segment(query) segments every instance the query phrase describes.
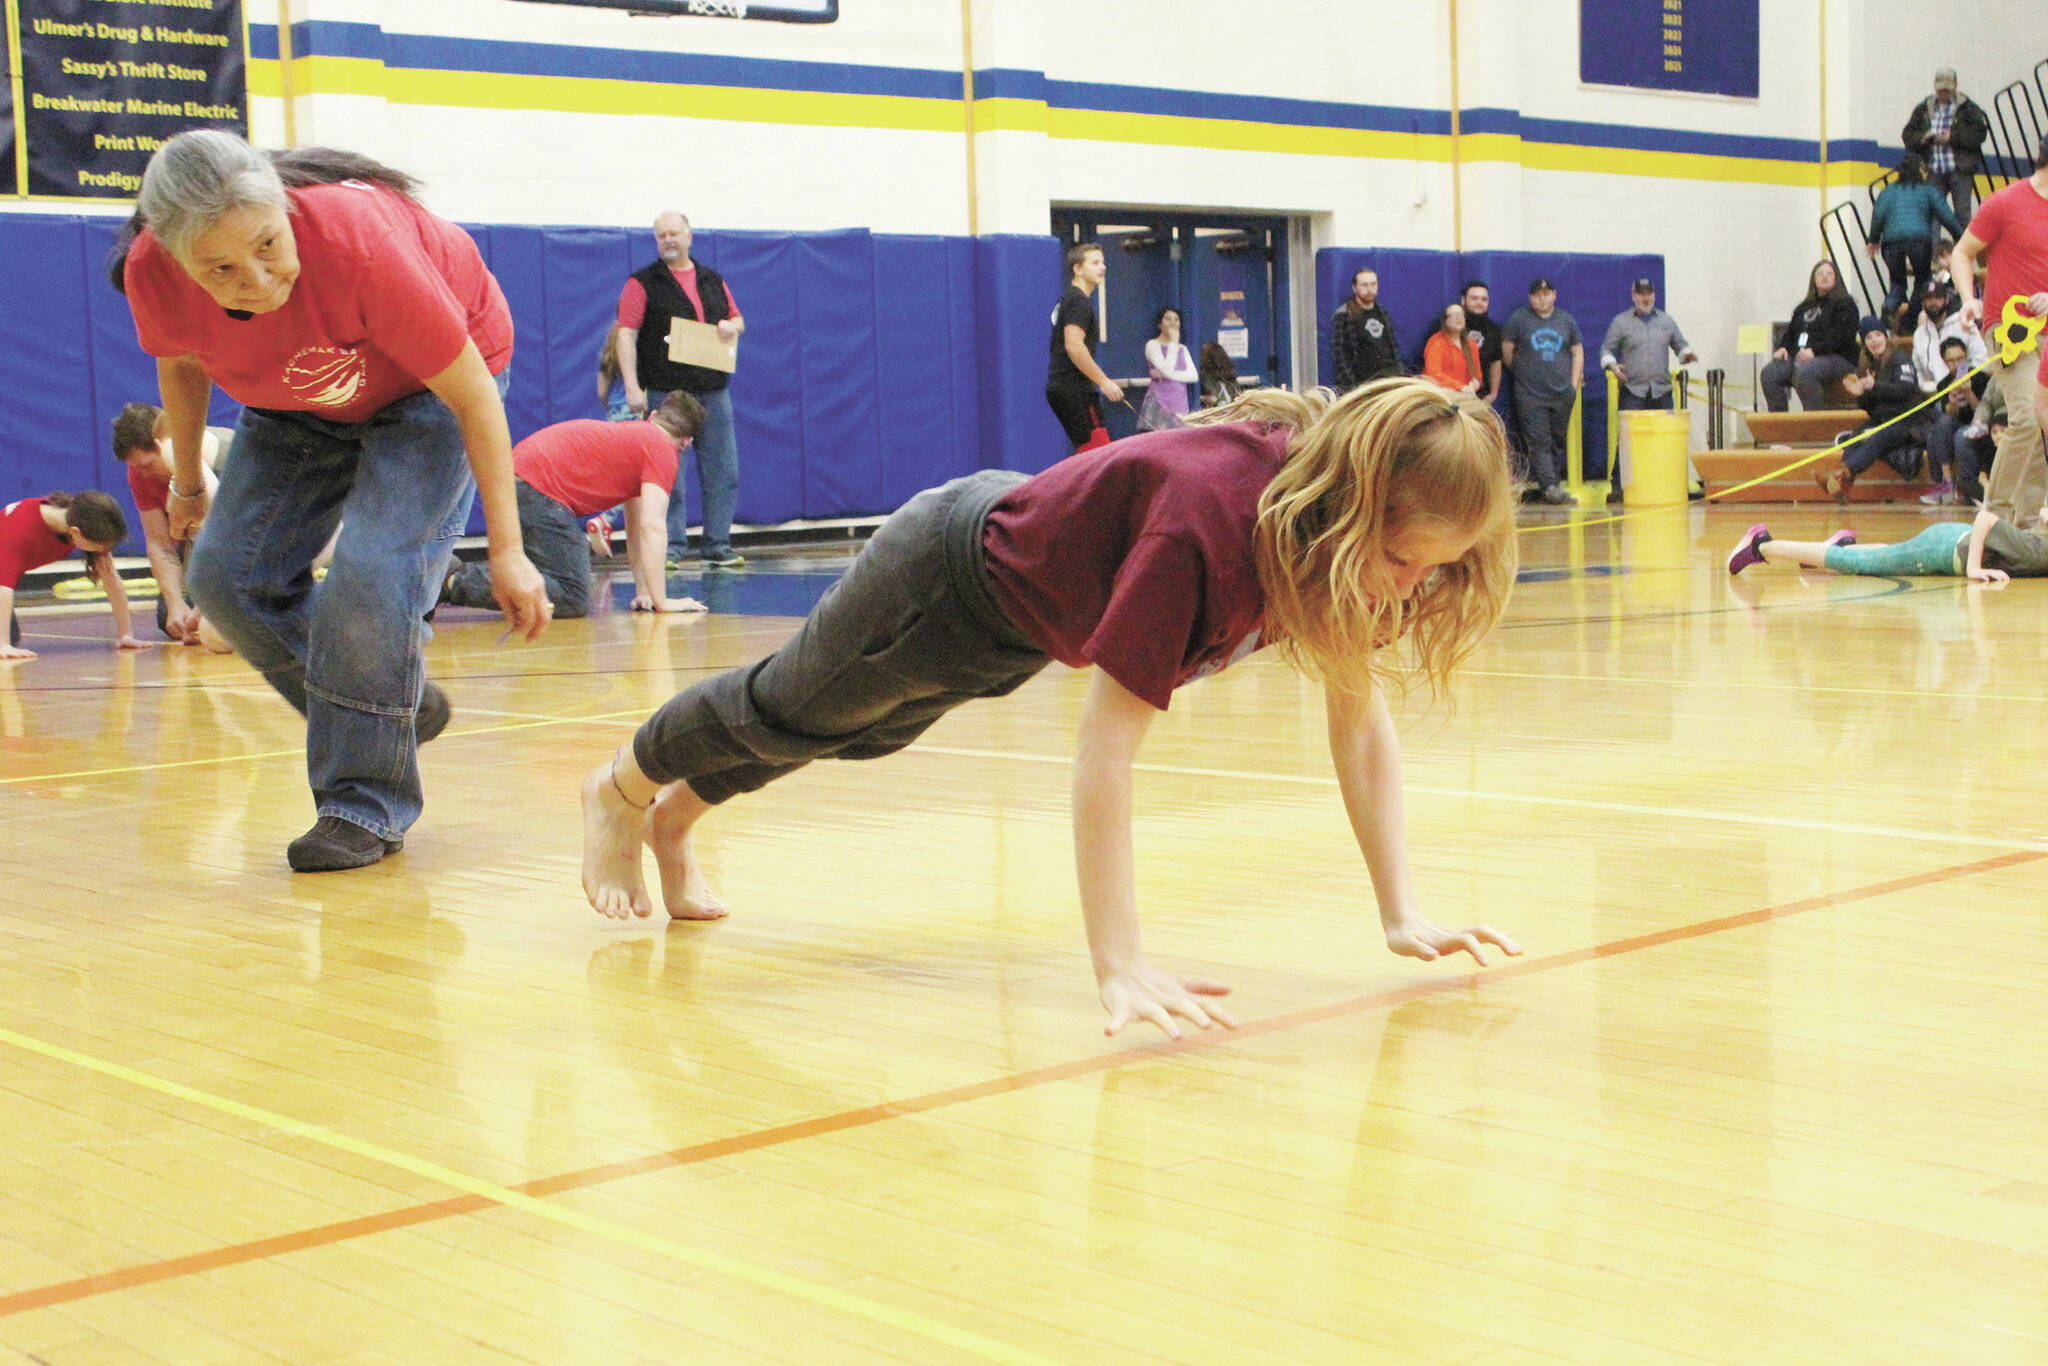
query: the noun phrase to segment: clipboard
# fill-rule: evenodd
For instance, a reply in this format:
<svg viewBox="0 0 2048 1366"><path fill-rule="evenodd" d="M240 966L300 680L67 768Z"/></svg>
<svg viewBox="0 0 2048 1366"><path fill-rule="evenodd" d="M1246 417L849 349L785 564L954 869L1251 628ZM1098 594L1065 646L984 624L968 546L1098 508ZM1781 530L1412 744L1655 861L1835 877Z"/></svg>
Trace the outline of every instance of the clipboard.
<svg viewBox="0 0 2048 1366"><path fill-rule="evenodd" d="M737 356L737 336L730 344L720 338L715 325L676 317L671 319L667 342L668 359L674 363L694 365L727 373L736 372Z"/></svg>

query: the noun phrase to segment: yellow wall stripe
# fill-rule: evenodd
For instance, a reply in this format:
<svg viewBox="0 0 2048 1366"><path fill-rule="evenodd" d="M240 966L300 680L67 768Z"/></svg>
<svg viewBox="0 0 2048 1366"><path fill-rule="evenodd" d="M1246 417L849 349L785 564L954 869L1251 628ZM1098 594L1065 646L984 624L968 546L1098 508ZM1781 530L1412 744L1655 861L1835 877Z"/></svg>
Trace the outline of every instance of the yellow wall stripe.
<svg viewBox="0 0 2048 1366"><path fill-rule="evenodd" d="M638 81L389 67L373 59L314 55L292 63L297 96L363 95L409 105L683 117L733 122L964 134L968 123L962 101L916 97L660 84ZM976 132L1029 132L1061 140L1446 164L1452 161L1451 138L1444 134L1346 129L1183 116L1049 107L1045 102L1005 97L974 101ZM1460 138L1462 160L1552 171L1804 187L1819 186L1822 168L1813 162L1539 142L1511 134L1475 133ZM248 75L252 94L282 97L280 63L252 61ZM1830 162L1826 169L1830 186L1854 187L1883 169L1860 162Z"/></svg>

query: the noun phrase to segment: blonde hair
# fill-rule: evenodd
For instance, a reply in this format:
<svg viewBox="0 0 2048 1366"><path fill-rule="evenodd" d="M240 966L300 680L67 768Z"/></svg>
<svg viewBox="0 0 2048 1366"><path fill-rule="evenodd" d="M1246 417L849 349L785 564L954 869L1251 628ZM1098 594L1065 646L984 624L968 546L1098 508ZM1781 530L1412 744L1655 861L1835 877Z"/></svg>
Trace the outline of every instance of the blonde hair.
<svg viewBox="0 0 2048 1366"><path fill-rule="evenodd" d="M1226 406L1189 416L1189 423L1256 421L1291 429L1286 461L1261 495L1252 549L1266 604L1266 630L1291 663L1310 676L1354 692L1391 684L1399 692L1413 673L1426 680L1432 699L1447 699L1450 676L1476 649L1504 611L1517 566L1513 498L1504 431L1490 406L1424 379L1392 378L1364 385L1338 398L1323 388L1304 394L1259 389ZM1440 566L1406 602L1398 595L1384 550L1389 539L1420 524L1433 524L1450 536L1474 538L1460 559Z"/></svg>
<svg viewBox="0 0 2048 1366"><path fill-rule="evenodd" d="M615 320L610 326L604 338L597 364L597 371L601 390L608 396L621 375L616 346L620 326Z"/></svg>

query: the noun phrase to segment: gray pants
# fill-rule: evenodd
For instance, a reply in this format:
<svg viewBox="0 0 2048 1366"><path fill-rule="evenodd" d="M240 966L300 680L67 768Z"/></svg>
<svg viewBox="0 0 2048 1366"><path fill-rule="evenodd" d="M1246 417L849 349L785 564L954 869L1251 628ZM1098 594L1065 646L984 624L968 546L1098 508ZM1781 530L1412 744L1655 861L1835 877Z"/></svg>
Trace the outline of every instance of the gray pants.
<svg viewBox="0 0 2048 1366"><path fill-rule="evenodd" d="M1763 367L1759 378L1770 412L1784 412L1789 410L1789 392L1796 390L1803 409L1808 411L1821 410L1825 407L1824 391L1828 385L1846 376L1856 368L1854 363L1836 354L1817 354L1803 363L1788 359L1774 360Z"/></svg>
<svg viewBox="0 0 2048 1366"><path fill-rule="evenodd" d="M514 483L525 554L543 578L544 587L557 619L581 618L588 614L592 583L591 553L582 521L570 508L520 480ZM497 610L487 564L471 562L458 565L445 586L441 600L450 605Z"/></svg>
<svg viewBox="0 0 2048 1366"><path fill-rule="evenodd" d="M634 757L645 774L658 782L686 781L699 798L714 804L765 785L816 758L871 759L903 749L948 711L968 701L1011 693L1050 662L1000 611L992 595L983 560L982 533L989 509L1026 476L986 470L920 494L883 523L843 578L830 588L796 635L766 659L691 686L657 711L633 737Z"/></svg>

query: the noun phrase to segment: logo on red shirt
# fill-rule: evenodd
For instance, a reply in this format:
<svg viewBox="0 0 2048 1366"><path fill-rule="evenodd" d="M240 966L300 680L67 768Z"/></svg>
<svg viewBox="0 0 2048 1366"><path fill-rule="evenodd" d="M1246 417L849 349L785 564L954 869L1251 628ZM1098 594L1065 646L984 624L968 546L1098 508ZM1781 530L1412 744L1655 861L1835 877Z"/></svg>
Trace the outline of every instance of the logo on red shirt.
<svg viewBox="0 0 2048 1366"><path fill-rule="evenodd" d="M367 368L363 355L354 348L306 347L295 353L286 365L283 377L285 385L306 401L323 406L346 407L361 393L367 382Z"/></svg>

